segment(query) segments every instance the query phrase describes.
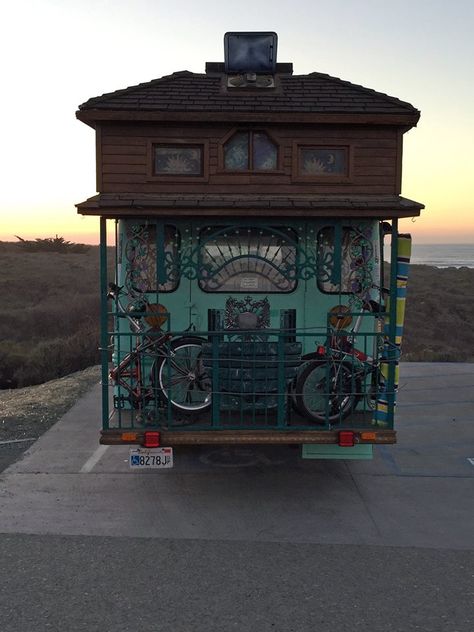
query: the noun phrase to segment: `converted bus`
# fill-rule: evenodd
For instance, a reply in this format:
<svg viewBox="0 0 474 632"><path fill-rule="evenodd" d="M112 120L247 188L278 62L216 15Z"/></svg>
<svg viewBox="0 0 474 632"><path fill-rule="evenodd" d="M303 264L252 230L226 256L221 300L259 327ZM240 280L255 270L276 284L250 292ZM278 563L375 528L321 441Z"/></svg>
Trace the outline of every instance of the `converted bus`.
<svg viewBox="0 0 474 632"><path fill-rule="evenodd" d="M99 216L101 258L102 444L131 445L131 466L170 467L174 447L182 445L239 444L300 444L307 458L370 458L373 445L396 442L394 420L411 239L398 231L398 219L420 215L423 204L401 197L402 137L419 120L419 112L409 103L318 72L296 76L291 63L278 63L276 33L226 33L224 62L207 62L204 74L183 71L91 99L80 106L76 117L96 130L97 194L77 206L79 214ZM384 266L384 243L389 245L390 262Z"/></svg>

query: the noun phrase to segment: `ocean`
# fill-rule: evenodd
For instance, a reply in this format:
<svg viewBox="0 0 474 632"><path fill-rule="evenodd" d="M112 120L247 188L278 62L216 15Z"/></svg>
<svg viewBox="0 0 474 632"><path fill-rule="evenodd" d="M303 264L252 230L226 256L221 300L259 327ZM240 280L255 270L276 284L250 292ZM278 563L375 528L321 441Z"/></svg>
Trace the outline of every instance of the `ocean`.
<svg viewBox="0 0 474 632"><path fill-rule="evenodd" d="M474 244L418 244L414 243L412 249L411 263L426 265L442 268L451 267L463 267L474 268ZM389 260L389 246L385 246L385 259Z"/></svg>

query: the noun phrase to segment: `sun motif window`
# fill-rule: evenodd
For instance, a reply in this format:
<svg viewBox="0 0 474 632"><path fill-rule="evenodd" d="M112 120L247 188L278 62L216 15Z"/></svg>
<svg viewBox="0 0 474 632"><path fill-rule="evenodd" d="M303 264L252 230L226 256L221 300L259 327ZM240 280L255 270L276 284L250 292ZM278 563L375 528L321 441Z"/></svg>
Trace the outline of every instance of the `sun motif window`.
<svg viewBox="0 0 474 632"><path fill-rule="evenodd" d="M224 168L229 171L269 171L276 170L278 166L278 147L270 137L266 133L258 131L241 131L234 134L224 145Z"/></svg>
<svg viewBox="0 0 474 632"><path fill-rule="evenodd" d="M153 149L153 171L154 175L167 176L196 176L198 177L203 175L203 145L154 144Z"/></svg>
<svg viewBox="0 0 474 632"><path fill-rule="evenodd" d="M295 271L297 262L297 236L293 230L285 227L266 228L254 227L234 227L220 228L215 226L203 228L200 237L198 282L201 289L207 292L244 292L249 294L267 292L283 293L292 292L296 287Z"/></svg>

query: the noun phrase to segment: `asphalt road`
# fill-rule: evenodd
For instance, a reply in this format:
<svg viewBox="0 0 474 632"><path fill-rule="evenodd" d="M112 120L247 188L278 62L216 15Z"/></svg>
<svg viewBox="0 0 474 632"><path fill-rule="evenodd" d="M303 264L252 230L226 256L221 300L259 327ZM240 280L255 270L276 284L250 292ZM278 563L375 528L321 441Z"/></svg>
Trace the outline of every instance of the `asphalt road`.
<svg viewBox="0 0 474 632"><path fill-rule="evenodd" d="M302 461L298 451L289 447L177 450L175 469L166 471L129 472L126 448L97 447L98 406L97 389L87 395L0 477L1 632L144 630L155 631L342 631L362 628L372 631L472 631L474 625L474 365L412 364L403 366L398 417L399 444L376 450L374 461Z"/></svg>

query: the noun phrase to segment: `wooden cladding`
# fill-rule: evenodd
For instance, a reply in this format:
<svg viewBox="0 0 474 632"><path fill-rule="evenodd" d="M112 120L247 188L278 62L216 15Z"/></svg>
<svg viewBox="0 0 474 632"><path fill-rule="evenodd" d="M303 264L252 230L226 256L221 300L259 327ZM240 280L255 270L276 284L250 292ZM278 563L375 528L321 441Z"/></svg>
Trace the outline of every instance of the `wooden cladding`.
<svg viewBox="0 0 474 632"><path fill-rule="evenodd" d="M103 122L97 138L97 173L98 191L106 193L135 192L140 193L212 193L284 194L297 193L320 194L400 194L402 134L397 127L387 126L286 125L278 126L255 126L255 130L263 130L278 143L278 169L274 171L244 171L226 172L223 168L223 144L233 129L223 124L185 125L133 124L107 123ZM154 147L181 147L202 147L202 169L200 175L156 171ZM301 168L301 148L313 148L320 151L333 149L334 159L347 161L343 174L339 165L336 173L306 173ZM328 154L320 153L321 162L325 156L329 161Z"/></svg>

